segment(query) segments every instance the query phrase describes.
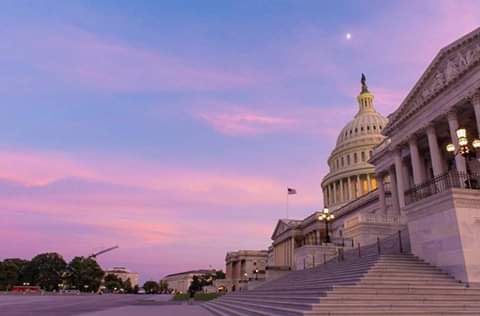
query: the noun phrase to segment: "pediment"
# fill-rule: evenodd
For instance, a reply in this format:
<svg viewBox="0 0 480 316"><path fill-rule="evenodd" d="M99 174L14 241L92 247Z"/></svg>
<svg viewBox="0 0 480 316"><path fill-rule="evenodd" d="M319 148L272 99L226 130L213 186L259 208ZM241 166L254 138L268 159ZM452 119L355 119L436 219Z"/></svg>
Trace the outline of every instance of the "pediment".
<svg viewBox="0 0 480 316"><path fill-rule="evenodd" d="M293 227L297 227L295 226L298 225L299 221L295 220L281 219L279 220L278 220L277 224L271 237L272 240L274 240L280 235L284 232L288 230Z"/></svg>
<svg viewBox="0 0 480 316"><path fill-rule="evenodd" d="M477 29L440 50L436 56L396 111L389 116L389 121L383 131L385 135L389 136L393 129L429 103L432 99L457 81L467 72L475 66L480 64L480 28Z"/></svg>

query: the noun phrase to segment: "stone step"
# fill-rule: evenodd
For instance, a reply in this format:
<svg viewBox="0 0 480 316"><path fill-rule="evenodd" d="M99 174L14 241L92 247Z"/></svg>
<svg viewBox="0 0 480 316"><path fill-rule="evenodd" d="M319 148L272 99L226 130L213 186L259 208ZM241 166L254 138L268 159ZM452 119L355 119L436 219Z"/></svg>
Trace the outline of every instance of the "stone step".
<svg viewBox="0 0 480 316"><path fill-rule="evenodd" d="M303 302L288 300L284 300L274 299L276 300L253 297L239 297L231 296L229 297L224 297L219 301L228 302L237 302L258 303L264 305L270 306L274 306L289 308L293 308L302 310L306 310L311 309L313 303L309 302ZM319 301L315 302L319 304Z"/></svg>
<svg viewBox="0 0 480 316"><path fill-rule="evenodd" d="M266 294L253 293L246 295L225 295L225 297L235 297L246 298L261 299L270 300L275 299L292 301L301 302L316 303L320 302L320 297L317 292L311 296L305 295L299 296L298 293L290 294L275 293L273 294Z"/></svg>
<svg viewBox="0 0 480 316"><path fill-rule="evenodd" d="M470 301L480 301L480 294L451 293L447 294L412 294L408 293L400 295L393 295L390 293L373 294L355 293L342 293L342 294L331 292L325 296L320 298L321 302L330 301L362 301L362 300L371 302L375 300L390 301L415 300L420 301L463 301L467 302Z"/></svg>
<svg viewBox="0 0 480 316"><path fill-rule="evenodd" d="M217 316L244 316L244 314L233 311L230 309L225 309L221 306L213 302L207 302L200 305L214 315Z"/></svg>
<svg viewBox="0 0 480 316"><path fill-rule="evenodd" d="M357 311L323 311L307 312L303 315L308 316L373 316L377 315L382 316L388 315L389 316L450 316L473 315L480 316L479 312L475 311L418 311L389 311L387 315L384 311Z"/></svg>
<svg viewBox="0 0 480 316"><path fill-rule="evenodd" d="M224 307L224 308L234 310L234 311L243 313L249 316L274 316L272 315L279 316L304 316L304 310L298 310L285 308L275 307L266 306L261 304L249 304L234 302L236 303L225 302L220 300L215 302L215 303Z"/></svg>
<svg viewBox="0 0 480 316"><path fill-rule="evenodd" d="M357 259L346 255L347 260L340 262L333 260L310 269L291 272L284 277L264 284L254 290L229 294L206 304L205 308L213 312L217 312L216 316L258 316L343 315L347 316L386 315L390 316L421 315L480 315L480 288L468 288L444 272L412 255L376 255L373 248L371 254Z"/></svg>
<svg viewBox="0 0 480 316"><path fill-rule="evenodd" d="M449 286L439 285L425 285L411 286L407 284L400 284L398 285L351 285L347 286L341 285L335 285L332 287L333 293L363 293L367 294L376 293L380 293L403 294L403 293L418 294L427 293L428 290L434 293L442 294L455 292L458 293L480 293L480 289L471 289L467 288L461 284L454 284Z"/></svg>

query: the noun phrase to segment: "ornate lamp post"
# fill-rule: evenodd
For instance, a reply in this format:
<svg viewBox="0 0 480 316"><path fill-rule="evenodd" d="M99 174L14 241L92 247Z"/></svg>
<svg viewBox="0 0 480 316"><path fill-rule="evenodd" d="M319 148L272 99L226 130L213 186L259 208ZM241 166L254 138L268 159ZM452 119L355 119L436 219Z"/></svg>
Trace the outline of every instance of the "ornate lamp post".
<svg viewBox="0 0 480 316"><path fill-rule="evenodd" d="M254 271L255 273L255 280L258 280L258 275L259 271L257 267Z"/></svg>
<svg viewBox="0 0 480 316"><path fill-rule="evenodd" d="M473 148L473 150L480 149L480 141L479 139L475 139L470 143L467 137L467 133L465 128L461 128L456 131L456 135L458 139L459 148L455 148L455 145L449 143L446 147L447 152L455 153L454 154L455 156L459 154L466 158L472 157L473 153L471 148Z"/></svg>
<svg viewBox="0 0 480 316"><path fill-rule="evenodd" d="M328 225L330 221L334 220L335 216L332 214L331 214L329 209L325 207L322 212L320 216L317 218L321 221L324 221L326 228L326 236L325 241L326 243L330 243L329 228L328 228L329 226Z"/></svg>

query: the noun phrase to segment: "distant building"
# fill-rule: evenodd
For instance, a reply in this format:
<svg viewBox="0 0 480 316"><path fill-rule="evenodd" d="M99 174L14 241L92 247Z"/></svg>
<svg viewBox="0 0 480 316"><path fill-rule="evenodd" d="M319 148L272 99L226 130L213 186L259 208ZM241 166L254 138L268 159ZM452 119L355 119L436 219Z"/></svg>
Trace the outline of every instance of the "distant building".
<svg viewBox="0 0 480 316"><path fill-rule="evenodd" d="M162 281L166 281L168 284L168 288L176 292L187 293L194 276L199 276L207 274L215 274L217 270L204 270L195 270L182 272L168 275L163 278Z"/></svg>
<svg viewBox="0 0 480 316"><path fill-rule="evenodd" d="M112 269L106 270L104 271L105 275L112 274L116 276L125 282L129 279L131 283L132 287L139 286L139 274L136 272L132 272L128 270L124 267L113 267Z"/></svg>
<svg viewBox="0 0 480 316"><path fill-rule="evenodd" d="M226 256L226 276L225 280L218 280L217 285L221 285L225 287L227 291L233 291L242 289L246 287L249 281L261 281L265 280L265 276L268 259L268 251L264 250L241 250L233 252L228 252Z"/></svg>

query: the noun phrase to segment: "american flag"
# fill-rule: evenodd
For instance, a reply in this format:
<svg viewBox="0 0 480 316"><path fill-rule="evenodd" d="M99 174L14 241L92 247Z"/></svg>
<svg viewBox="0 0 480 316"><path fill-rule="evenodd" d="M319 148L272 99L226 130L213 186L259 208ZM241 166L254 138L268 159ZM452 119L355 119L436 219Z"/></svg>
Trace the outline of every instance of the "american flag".
<svg viewBox="0 0 480 316"><path fill-rule="evenodd" d="M294 194L296 194L296 192L297 194L296 189L291 188L287 188L287 192L289 195Z"/></svg>

